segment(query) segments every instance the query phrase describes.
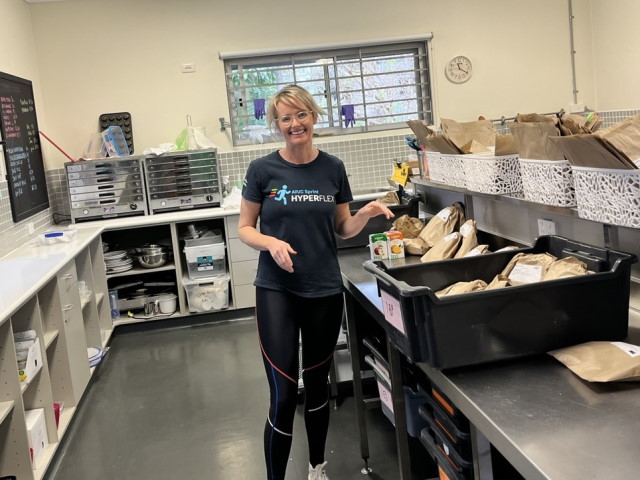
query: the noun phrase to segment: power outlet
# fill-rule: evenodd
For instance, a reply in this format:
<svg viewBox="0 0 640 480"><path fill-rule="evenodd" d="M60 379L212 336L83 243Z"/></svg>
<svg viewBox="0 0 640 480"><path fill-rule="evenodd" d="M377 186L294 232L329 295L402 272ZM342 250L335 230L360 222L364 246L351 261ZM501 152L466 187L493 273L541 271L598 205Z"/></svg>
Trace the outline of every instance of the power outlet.
<svg viewBox="0 0 640 480"><path fill-rule="evenodd" d="M29 235L32 235L34 232L34 223L32 222L28 222L27 225L27 230Z"/></svg>
<svg viewBox="0 0 640 480"><path fill-rule="evenodd" d="M556 226L554 221L545 219L538 219L538 232L539 236L548 235L556 235Z"/></svg>

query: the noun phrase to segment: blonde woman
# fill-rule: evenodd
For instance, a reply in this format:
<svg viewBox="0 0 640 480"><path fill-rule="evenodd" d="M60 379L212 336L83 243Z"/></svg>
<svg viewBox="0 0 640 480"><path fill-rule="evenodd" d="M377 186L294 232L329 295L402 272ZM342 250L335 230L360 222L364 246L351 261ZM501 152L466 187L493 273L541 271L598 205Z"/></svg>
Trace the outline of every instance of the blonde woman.
<svg viewBox="0 0 640 480"><path fill-rule="evenodd" d="M371 202L352 216L348 204L353 199L343 161L313 147L313 129L323 112L309 92L299 86L288 85L271 99L267 109L267 121L284 136L285 147L251 163L245 177L238 230L240 239L260 252L258 271L254 284L256 288L256 318L263 359L270 388L270 405L264 431L264 447L268 480L284 480L292 441L293 423L297 404L300 336L302 340L302 367L305 396L304 416L309 450L309 480L328 480L324 453L330 415L328 374L343 315L342 283L334 232L344 239L358 234L372 216L383 215L390 219L394 214L379 202ZM260 218L260 231L255 227Z"/></svg>

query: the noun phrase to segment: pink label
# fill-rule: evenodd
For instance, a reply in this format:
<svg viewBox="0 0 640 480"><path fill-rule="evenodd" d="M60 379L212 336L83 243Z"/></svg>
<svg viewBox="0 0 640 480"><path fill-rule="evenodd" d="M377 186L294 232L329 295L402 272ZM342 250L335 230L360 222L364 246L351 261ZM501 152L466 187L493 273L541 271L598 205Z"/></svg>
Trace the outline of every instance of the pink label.
<svg viewBox="0 0 640 480"><path fill-rule="evenodd" d="M403 334L406 335L406 333L403 320L401 307L399 301L383 290L381 290L381 296L385 320L392 325Z"/></svg>
<svg viewBox="0 0 640 480"><path fill-rule="evenodd" d="M391 396L391 392L387 389L385 385L379 381L377 383L380 399L389 409L392 413L394 412L392 400Z"/></svg>

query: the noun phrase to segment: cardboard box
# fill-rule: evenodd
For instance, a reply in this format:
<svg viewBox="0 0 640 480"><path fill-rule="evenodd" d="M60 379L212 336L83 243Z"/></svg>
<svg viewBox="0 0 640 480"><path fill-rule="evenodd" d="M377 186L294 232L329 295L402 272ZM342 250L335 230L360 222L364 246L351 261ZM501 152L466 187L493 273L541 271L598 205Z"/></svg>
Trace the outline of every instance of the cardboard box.
<svg viewBox="0 0 640 480"><path fill-rule="evenodd" d="M32 467L34 469L38 468L40 461L45 450L49 443L44 411L44 409L36 409L25 411L25 419L27 431L27 437L31 455Z"/></svg>
<svg viewBox="0 0 640 480"><path fill-rule="evenodd" d="M399 259L405 257L403 235L400 231L392 231L386 232L388 243L388 254L390 259Z"/></svg>
<svg viewBox="0 0 640 480"><path fill-rule="evenodd" d="M383 260L389 258L388 243L387 234L382 233L369 234L369 244L371 255L371 260Z"/></svg>

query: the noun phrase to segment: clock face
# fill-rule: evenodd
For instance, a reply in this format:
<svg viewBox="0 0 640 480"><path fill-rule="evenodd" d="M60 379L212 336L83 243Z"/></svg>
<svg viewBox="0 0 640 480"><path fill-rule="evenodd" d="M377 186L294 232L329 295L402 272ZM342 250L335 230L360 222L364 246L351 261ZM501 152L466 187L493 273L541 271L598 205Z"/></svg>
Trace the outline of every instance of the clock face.
<svg viewBox="0 0 640 480"><path fill-rule="evenodd" d="M470 59L464 56L457 56L449 61L445 69L445 74L449 80L455 83L462 83L468 81L472 74L472 65Z"/></svg>

